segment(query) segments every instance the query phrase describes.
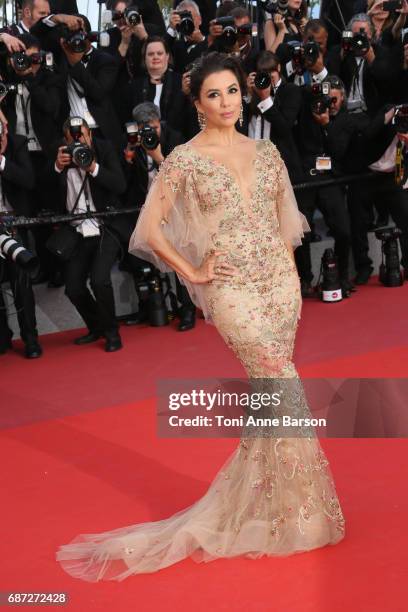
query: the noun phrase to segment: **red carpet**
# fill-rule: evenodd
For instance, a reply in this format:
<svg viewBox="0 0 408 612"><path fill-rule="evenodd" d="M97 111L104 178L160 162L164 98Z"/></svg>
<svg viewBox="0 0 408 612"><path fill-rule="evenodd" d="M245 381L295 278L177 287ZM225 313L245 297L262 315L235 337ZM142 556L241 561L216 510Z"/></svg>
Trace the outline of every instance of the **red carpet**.
<svg viewBox="0 0 408 612"><path fill-rule="evenodd" d="M157 440L155 433L155 381L161 378L182 377L243 376L244 371L213 328L200 320L193 332L177 333L173 322L168 328L123 328L124 349L116 354L105 354L102 343L78 348L71 343L78 331L43 336L44 358L29 363L22 358L18 341L13 352L1 357L1 488L2 492L1 591L67 592L70 599L67 609L75 611L254 610L326 612L330 610L395 611L406 610L406 551L408 544L406 525L408 497L405 475L408 467L406 439L321 440L331 465L346 521L346 537L340 544L287 558L252 560L235 559L198 565L189 559L155 574L133 576L121 583L84 583L66 575L55 560L55 550L79 533L93 533L143 521L162 519L190 504L203 495L220 466L237 445L237 440ZM406 377L408 359L408 284L396 289L382 288L374 278L349 299L333 306L305 300L294 359L301 376L354 377Z"/></svg>

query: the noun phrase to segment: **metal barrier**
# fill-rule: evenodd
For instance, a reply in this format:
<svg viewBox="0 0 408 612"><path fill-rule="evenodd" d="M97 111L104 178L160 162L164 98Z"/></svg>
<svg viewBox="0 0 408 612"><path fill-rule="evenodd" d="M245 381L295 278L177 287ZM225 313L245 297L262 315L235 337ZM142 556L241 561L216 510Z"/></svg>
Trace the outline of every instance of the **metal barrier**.
<svg viewBox="0 0 408 612"><path fill-rule="evenodd" d="M101 218L140 212L141 206L137 207L133 207L112 209L99 212L87 212L75 214L70 214L56 215L51 213L35 217L17 217L9 215L0 216L0 221L6 228L17 227L30 227L44 225L51 225L89 218ZM361 180L370 180L381 177L381 173L369 172L365 173L352 175L346 175L334 178L319 181L315 180L308 182L293 185L294 191L301 191L309 189L313 189L342 184L347 184Z"/></svg>

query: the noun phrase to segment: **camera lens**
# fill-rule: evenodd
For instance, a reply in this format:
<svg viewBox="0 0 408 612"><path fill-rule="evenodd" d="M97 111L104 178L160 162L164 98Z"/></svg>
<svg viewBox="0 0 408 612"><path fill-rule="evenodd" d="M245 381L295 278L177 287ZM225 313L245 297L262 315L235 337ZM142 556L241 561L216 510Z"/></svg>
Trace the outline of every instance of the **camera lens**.
<svg viewBox="0 0 408 612"><path fill-rule="evenodd" d="M271 78L269 73L265 71L259 71L261 72L257 72L254 80L254 84L257 89L267 89L271 84Z"/></svg>

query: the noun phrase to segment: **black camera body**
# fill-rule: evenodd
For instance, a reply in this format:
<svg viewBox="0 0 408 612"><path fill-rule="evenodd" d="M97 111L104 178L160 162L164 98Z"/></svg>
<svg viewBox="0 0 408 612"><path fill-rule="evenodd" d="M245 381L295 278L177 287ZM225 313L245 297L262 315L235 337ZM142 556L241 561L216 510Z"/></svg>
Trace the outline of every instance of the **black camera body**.
<svg viewBox="0 0 408 612"><path fill-rule="evenodd" d="M392 123L396 128L399 133L408 133L408 104L402 104L395 107L396 109L395 114L392 120Z"/></svg>
<svg viewBox="0 0 408 612"><path fill-rule="evenodd" d="M181 11L174 11L179 15L181 20L179 24L177 24L176 29L180 34L186 36L190 36L194 32L195 28L193 17L191 12L187 10L183 10Z"/></svg>
<svg viewBox="0 0 408 612"><path fill-rule="evenodd" d="M347 54L352 53L356 57L362 57L366 54L370 47L370 42L364 29L365 28L360 28L359 32L353 34L350 30L343 31L342 36L342 48L344 53Z"/></svg>
<svg viewBox="0 0 408 612"><path fill-rule="evenodd" d="M233 47L237 41L239 36L248 35L252 35L253 24L251 23L244 24L240 26L236 26L234 17L229 16L220 17L215 20L215 25L221 25L223 29L222 33L220 37L220 41L223 46L228 49Z"/></svg>
<svg viewBox="0 0 408 612"><path fill-rule="evenodd" d="M312 84L312 91L311 112L320 115L325 113L330 107L333 101L336 101L336 98L331 96L331 88L330 83L326 82Z"/></svg>
<svg viewBox="0 0 408 612"><path fill-rule="evenodd" d="M86 144L79 142L79 139L82 133L83 120L77 116L70 119L69 130L74 142L68 145L64 148L63 152L71 156L73 163L72 167L86 168L91 165L95 158L93 150Z"/></svg>
<svg viewBox="0 0 408 612"><path fill-rule="evenodd" d="M160 140L155 129L148 124L142 125L141 126L134 122L126 124L127 137L129 145L134 148L140 143L144 148L148 150L152 150L156 149L160 142Z"/></svg>
<svg viewBox="0 0 408 612"><path fill-rule="evenodd" d="M41 50L39 52L29 55L22 51L12 53L10 57L13 62L14 69L18 72L23 72L29 69L33 65L41 65L46 63L47 53Z"/></svg>
<svg viewBox="0 0 408 612"><path fill-rule="evenodd" d="M307 42L303 46L303 58L304 62L306 62L308 66L313 66L317 61L321 52L319 44L314 40L313 36L310 36Z"/></svg>
<svg viewBox="0 0 408 612"><path fill-rule="evenodd" d="M287 16L289 12L289 4L288 0L261 0L261 3L263 10L272 15L277 13L283 16Z"/></svg>
<svg viewBox="0 0 408 612"><path fill-rule="evenodd" d="M272 83L270 73L266 71L257 71L254 80L254 84L257 89L261 90L266 89L271 86Z"/></svg>

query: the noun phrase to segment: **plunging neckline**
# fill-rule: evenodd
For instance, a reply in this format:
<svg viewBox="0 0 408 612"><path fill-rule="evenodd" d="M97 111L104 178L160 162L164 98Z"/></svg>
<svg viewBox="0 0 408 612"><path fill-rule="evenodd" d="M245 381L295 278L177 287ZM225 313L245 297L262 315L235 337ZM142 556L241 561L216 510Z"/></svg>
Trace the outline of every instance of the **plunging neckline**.
<svg viewBox="0 0 408 612"><path fill-rule="evenodd" d="M258 178L256 164L258 160L259 152L259 144L262 140L258 138L255 142L255 154L251 160L251 164L254 168L254 176L249 188L250 197L249 201L243 197L241 186L236 176L226 164L208 155L199 153L197 149L188 142L183 145L186 146L195 153L198 157L222 168L228 175L234 184L243 204L246 205L250 205L257 186L257 180ZM246 211L252 214L250 210Z"/></svg>

